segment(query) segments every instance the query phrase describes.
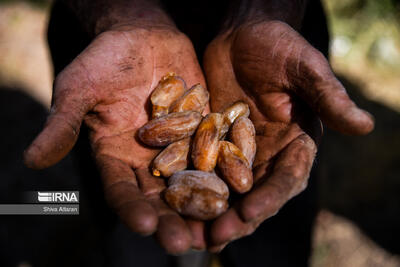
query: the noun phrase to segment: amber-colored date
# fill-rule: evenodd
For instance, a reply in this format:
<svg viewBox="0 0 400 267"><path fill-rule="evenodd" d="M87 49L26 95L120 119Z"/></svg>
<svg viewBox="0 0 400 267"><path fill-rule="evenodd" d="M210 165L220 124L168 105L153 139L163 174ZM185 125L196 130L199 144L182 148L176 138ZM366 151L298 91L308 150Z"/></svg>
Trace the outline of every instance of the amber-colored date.
<svg viewBox="0 0 400 267"><path fill-rule="evenodd" d="M222 114L223 114L224 118L224 124L221 133L221 137L224 137L235 120L240 117L248 117L250 113L250 112L249 108L247 104L241 101L238 101L233 104L224 110Z"/></svg>
<svg viewBox="0 0 400 267"><path fill-rule="evenodd" d="M209 100L209 94L207 90L202 86L200 84L196 84L190 89L179 99L172 105L169 112L171 113L174 112L179 112L191 110L200 112L201 114Z"/></svg>
<svg viewBox="0 0 400 267"><path fill-rule="evenodd" d="M208 189L200 189L196 187L191 187L184 185L175 185L168 188L165 192L164 196L169 206L181 214L188 216L194 219L203 220L208 220L213 219L217 217L224 212L228 208L228 204L226 200L221 197L213 191Z"/></svg>
<svg viewBox="0 0 400 267"><path fill-rule="evenodd" d="M150 146L160 147L165 146L169 144L190 136L194 133L202 118L201 114L195 111L186 111L184 112L172 113L152 120L147 123L138 130L138 136L141 141L146 144Z"/></svg>
<svg viewBox="0 0 400 267"><path fill-rule="evenodd" d="M244 117L248 117L250 113L250 112L249 108L247 104L241 101L238 101L229 107L224 110L223 115L224 115L227 122L227 123L231 124L238 118L243 116Z"/></svg>
<svg viewBox="0 0 400 267"><path fill-rule="evenodd" d="M221 179L214 174L200 171L182 171L174 174L169 181L169 187L165 190L164 197L169 206L176 210L181 214L189 216L195 219L204 220L208 220L216 218L228 208L228 204L227 200L228 196L228 188Z"/></svg>
<svg viewBox="0 0 400 267"><path fill-rule="evenodd" d="M160 79L159 83L151 95L150 100L152 104L152 118L157 118L164 115L168 114L168 110L172 104L184 94L186 90L186 85L182 78L181 78L174 73L169 73Z"/></svg>
<svg viewBox="0 0 400 267"><path fill-rule="evenodd" d="M228 107L221 113L211 113L202 119L201 114L204 110L209 100L209 92L198 83L187 90L184 80L173 73L169 73L162 78L150 97L152 105L152 119L138 130L138 138L145 144L156 147L168 146L152 161L152 172L154 176L168 177L168 187L164 192L164 198L168 205L179 213L200 220L209 220L217 217L227 210L229 193L228 184L231 189L239 193L244 193L250 190L253 184L253 179L251 167L256 153L255 133L254 126L248 118L250 112L249 107L246 103L239 101ZM189 152L194 166L198 170L185 170L189 164ZM223 179L219 178L213 171L217 164ZM230 129L229 137L233 143L222 141ZM195 136L190 138L195 132Z"/></svg>
<svg viewBox="0 0 400 267"><path fill-rule="evenodd" d="M229 198L229 191L227 186L221 178L214 173L200 171L194 170L188 170L184 171L176 172L168 181L168 185L180 184L190 186L195 186L201 188L206 188L214 191L225 199Z"/></svg>
<svg viewBox="0 0 400 267"><path fill-rule="evenodd" d="M218 162L218 167L222 174L224 181L229 185L231 189L239 193L244 193L250 190L253 184L253 178L252 171L247 160L243 154L238 147L231 143L227 141L220 141L219 149Z"/></svg>
<svg viewBox="0 0 400 267"><path fill-rule="evenodd" d="M217 160L220 136L224 121L224 117L219 113L210 113L203 119L199 126L197 130L194 138L191 156L194 165L197 170L206 171L211 171L215 168Z"/></svg>
<svg viewBox="0 0 400 267"><path fill-rule="evenodd" d="M187 169L188 161L188 154L190 147L190 142L192 138L189 137L173 143L169 145L154 159L153 164L153 175L158 176L163 175L161 176L167 177L171 176L173 173Z"/></svg>
<svg viewBox="0 0 400 267"><path fill-rule="evenodd" d="M256 135L255 128L251 120L246 117L240 117L233 123L232 128L230 134L230 138L233 143L239 148L247 160L251 169L255 157L256 151L256 141L255 137Z"/></svg>

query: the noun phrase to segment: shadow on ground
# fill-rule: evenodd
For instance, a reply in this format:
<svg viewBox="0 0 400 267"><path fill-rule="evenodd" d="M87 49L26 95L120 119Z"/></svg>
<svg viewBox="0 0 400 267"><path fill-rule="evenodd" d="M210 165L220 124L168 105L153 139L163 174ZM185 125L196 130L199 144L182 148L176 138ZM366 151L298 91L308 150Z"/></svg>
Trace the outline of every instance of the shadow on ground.
<svg viewBox="0 0 400 267"><path fill-rule="evenodd" d="M80 175L72 155L68 156L58 164L45 170L39 171L30 170L23 165L22 156L24 150L39 132L45 121L48 111L40 104L21 90L13 88L0 88L0 120L2 124L0 134L0 203L20 203L24 200L23 191L52 190L81 190L80 201L80 216L74 216L10 215L0 215L0 266L19 266L28 263L34 266L55 266L55 261L57 266L79 266L76 261L83 252L88 259L91 255L96 259L95 248L88 246L88 241L96 240L95 229L88 226L88 217L87 202L82 191Z"/></svg>
<svg viewBox="0 0 400 267"><path fill-rule="evenodd" d="M354 137L344 136L325 128L325 136L320 148L318 173L320 188L319 193L322 207L327 208L336 213L352 220L373 240L378 244L392 253L400 254L400 247L397 241L400 237L400 128L400 114L393 110L379 103L369 100L362 95L360 88L357 84L342 77L340 79L354 101L361 107L367 110L375 116L376 122L375 130L371 134L361 137Z"/></svg>

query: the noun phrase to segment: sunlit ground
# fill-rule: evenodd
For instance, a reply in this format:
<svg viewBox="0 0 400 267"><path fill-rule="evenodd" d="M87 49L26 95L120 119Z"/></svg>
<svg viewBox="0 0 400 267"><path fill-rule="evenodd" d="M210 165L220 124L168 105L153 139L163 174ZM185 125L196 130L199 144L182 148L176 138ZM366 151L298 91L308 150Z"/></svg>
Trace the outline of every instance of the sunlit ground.
<svg viewBox="0 0 400 267"><path fill-rule="evenodd" d="M48 107L50 103L52 78L52 68L50 64L50 58L45 39L47 20L47 10L42 8L25 3L17 4L0 4L0 84L15 87L26 88L27 92Z"/></svg>
<svg viewBox="0 0 400 267"><path fill-rule="evenodd" d="M362 87L362 93L368 98L382 103L393 109L400 111L400 51L399 42L400 38L399 29L394 17L367 21L364 27L357 26L350 18L339 18L332 3L346 4L347 0L336 1L332 0L325 0L330 16L330 23L333 36L332 57L333 69L338 73L351 80L356 80ZM21 88L48 107L50 102L51 85L53 77L46 41L47 9L24 3L15 4L0 4L0 85L12 86L17 88ZM380 266L385 267L400 266L400 258L385 251L367 237L354 223L327 210L323 210L318 216L314 233L314 248L310 266L317 267L339 266L343 267ZM356 13L351 15L360 20L366 18ZM218 266L218 262L214 262L212 266Z"/></svg>
<svg viewBox="0 0 400 267"><path fill-rule="evenodd" d="M311 263L311 267L335 267L339 266L344 267L400 267L400 257L387 252L376 244L360 231L360 229L353 223L345 218L333 214L327 210L323 210L318 215L314 232L314 248Z"/></svg>

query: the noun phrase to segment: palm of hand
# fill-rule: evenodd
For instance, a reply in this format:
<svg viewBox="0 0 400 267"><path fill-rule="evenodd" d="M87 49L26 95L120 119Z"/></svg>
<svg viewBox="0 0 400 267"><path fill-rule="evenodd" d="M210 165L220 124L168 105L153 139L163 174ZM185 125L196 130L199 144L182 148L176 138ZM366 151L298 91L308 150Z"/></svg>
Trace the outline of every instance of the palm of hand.
<svg viewBox="0 0 400 267"><path fill-rule="evenodd" d="M148 121L148 97L162 76L171 71L179 73L189 85L200 83L204 84L204 80L190 41L175 30L162 28L156 29L134 29L113 30L100 35L69 65L57 77L55 83L52 110L44 129L25 153L25 160L28 166L35 168L43 168L53 165L66 155L75 143L83 120L90 130L90 139L94 156L101 173L106 197L123 221L135 232L146 234L156 231L162 245L172 253L187 249L190 245L190 233L183 219L165 205L159 195L165 186L163 181L150 175L148 167L158 150L143 146L136 138L136 131Z"/></svg>
<svg viewBox="0 0 400 267"><path fill-rule="evenodd" d="M214 40L207 49L204 62L205 72L211 96L211 107L213 111L219 111L235 101L242 100L249 104L251 111L250 117L256 127L257 153L253 169L256 187L225 214L216 220L211 227L211 241L218 250L229 241L251 233L262 221L276 213L287 201L305 188L316 150L316 145L322 133L321 123L315 113L329 126L344 133L361 134L369 132L373 128L373 123L368 115L356 107L349 99L344 89L332 73L326 59L289 26L283 23L271 21L244 26Z"/></svg>
<svg viewBox="0 0 400 267"><path fill-rule="evenodd" d="M161 244L171 253L185 251L194 242L199 249L205 246L204 223L185 221L162 202L159 195L165 184L150 175L147 166L158 151L142 146L135 137L137 129L148 120L147 107L149 94L163 75L171 71L178 73L190 85L205 82L191 44L185 37L171 29L143 29L132 28L110 31L100 35L56 78L52 110L44 129L25 153L25 160L28 166L35 168L43 168L53 165L67 154L76 141L83 119L90 129L90 138L95 157L101 172L106 196L119 215L133 231L148 234L156 231ZM251 118L256 125L258 150L255 165L255 178L261 181L253 191L211 225L210 234L211 246L223 244L254 231L257 225L273 214L291 197L303 189L315 152L315 145L308 135L318 138L319 120L308 112L308 106L298 99L303 98L331 127L350 133L363 133L371 130L372 122L350 102L340 84L333 76L325 60L286 24L262 24L236 31L232 36L217 38L207 49L204 63L211 95L212 109L218 111L237 100L243 100L250 104ZM336 112L338 102L342 102L342 111ZM333 104L327 104L327 96L334 98ZM310 57L307 53L312 53L310 65L304 59ZM315 71L315 64L321 64L321 71ZM352 116L347 116L350 109ZM333 115L340 119L332 119Z"/></svg>
<svg viewBox="0 0 400 267"><path fill-rule="evenodd" d="M257 133L257 143L259 148L254 166L256 167L269 161L293 140L307 132L317 140L321 134L319 119L311 113L308 107L296 93L296 85L290 80L289 73L295 68L299 68L303 49L312 47L305 47L306 42L294 31L282 24L263 26L252 26L251 30L245 29L239 29L232 41L227 43L230 47L225 49L225 54L216 51L223 45L215 45L215 52L210 49L208 53L220 55L219 59L211 59L211 55L206 59L205 65L212 98L212 110L220 110L233 102L240 100L246 101L251 109L251 118L256 127ZM219 63L225 64L224 68L216 68Z"/></svg>

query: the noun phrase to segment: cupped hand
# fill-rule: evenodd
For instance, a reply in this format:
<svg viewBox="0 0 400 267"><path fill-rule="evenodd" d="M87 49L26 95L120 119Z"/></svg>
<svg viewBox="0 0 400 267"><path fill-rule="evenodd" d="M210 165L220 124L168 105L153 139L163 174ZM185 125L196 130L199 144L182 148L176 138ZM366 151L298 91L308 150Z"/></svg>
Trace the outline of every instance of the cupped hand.
<svg viewBox="0 0 400 267"><path fill-rule="evenodd" d="M214 221L210 229L210 251L218 251L231 241L252 233L261 222L276 214L287 201L305 189L317 149L317 145L322 134L322 128L319 118L329 127L344 134L357 135L367 134L373 129L374 123L371 115L357 107L349 98L344 88L334 75L325 57L288 25L279 21L262 21L255 23L248 23L222 33L210 44L205 53L204 62L205 73L211 97L211 111L220 111L235 101L242 100L249 104L251 112L250 117L256 128L257 153L253 169L255 185L251 192L246 194L225 213Z"/></svg>
<svg viewBox="0 0 400 267"><path fill-rule="evenodd" d="M180 75L189 86L198 83L205 85L204 79L191 43L186 37L171 26L141 27L137 26L121 25L98 35L85 50L56 77L51 111L44 128L25 152L25 164L31 168L40 169L48 167L58 162L69 152L76 142L82 122L86 124L90 130L90 140L93 154L102 177L106 199L122 220L135 232L147 235L155 232L162 246L170 253L181 253L192 246L191 228L202 227L201 223L193 221L187 223L175 212L170 209L159 196L165 186L164 181L151 175L148 170L149 163L159 151L142 145L136 138L136 131L149 120L149 96L162 76L172 71Z"/></svg>

